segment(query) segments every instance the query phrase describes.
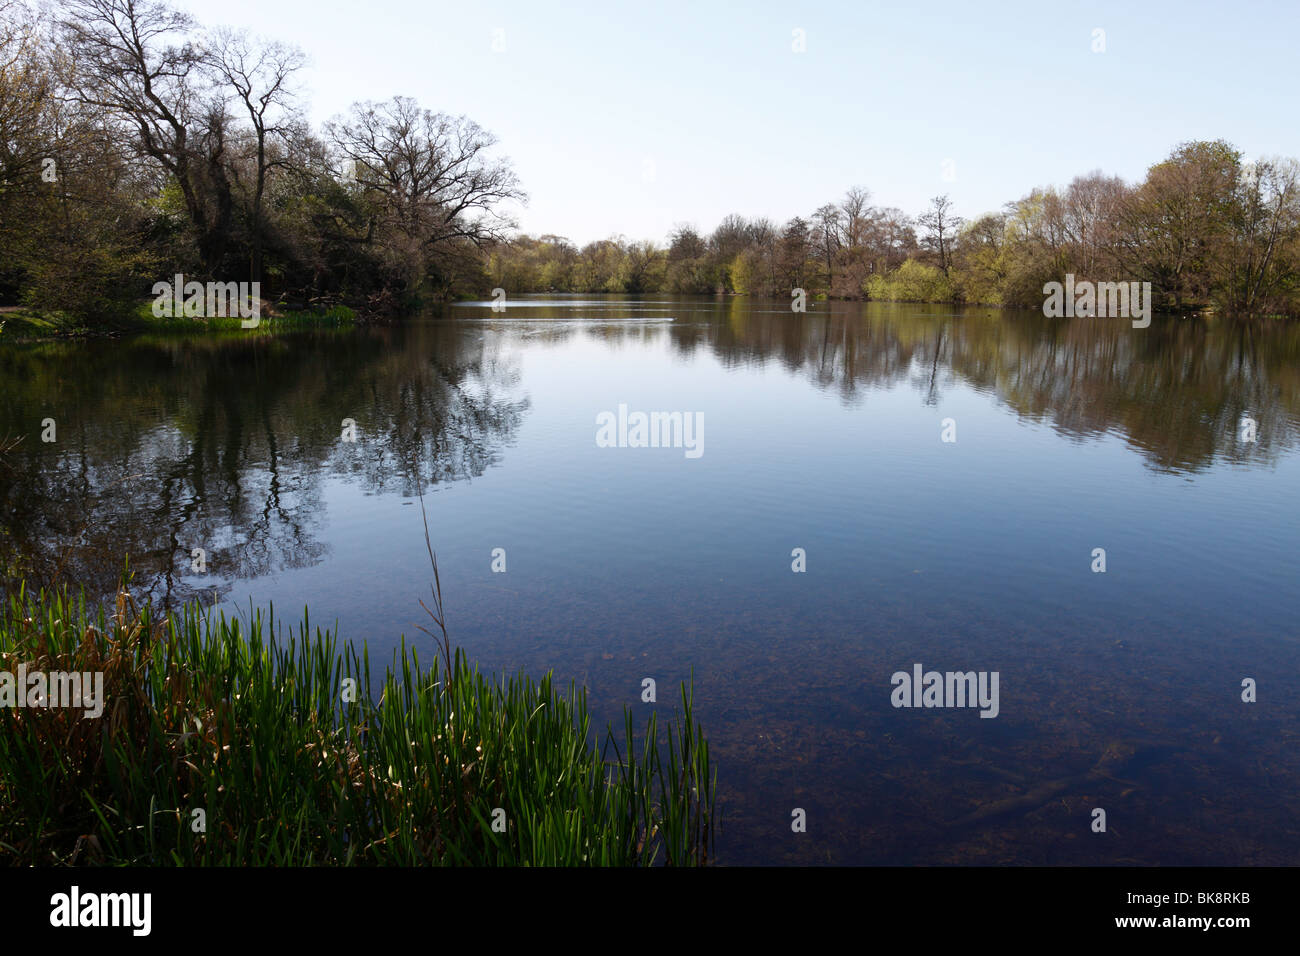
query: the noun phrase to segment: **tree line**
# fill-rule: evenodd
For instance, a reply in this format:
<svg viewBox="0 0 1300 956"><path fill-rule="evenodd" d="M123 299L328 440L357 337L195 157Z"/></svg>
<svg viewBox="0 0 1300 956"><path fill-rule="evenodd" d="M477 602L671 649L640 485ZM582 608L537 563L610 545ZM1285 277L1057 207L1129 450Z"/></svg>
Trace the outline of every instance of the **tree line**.
<svg viewBox="0 0 1300 956"><path fill-rule="evenodd" d="M1098 171L1077 177L1066 188L1040 188L996 211L968 221L954 214L950 197L937 197L915 218L896 208L874 206L868 189L852 188L841 200L779 225L768 219L729 215L708 235L685 223L676 227L664 246L616 237L578 247L558 235L521 236L490 250L488 270L497 286L516 291L738 294L788 298L794 289L832 298L1041 307L1044 284L1068 274L1095 282L1150 281L1158 308L1169 310L1215 310L1240 315L1300 315L1300 164L1288 157L1251 162L1225 141L1181 143L1136 185Z"/></svg>
<svg viewBox="0 0 1300 956"><path fill-rule="evenodd" d="M23 0L0 0L0 305L23 305L77 326L106 321L137 308L155 283L172 279L261 282L264 299L301 306L346 303L374 312L407 310L423 299L534 291L721 294L788 298L794 289L834 298L1040 306L1044 284L1072 272L1080 281L1150 281L1160 308L1256 315L1300 315L1300 168L1294 159L1247 160L1225 141L1182 143L1135 184L1094 171L1061 188L1038 188L1000 210L965 221L943 195L917 216L876 204L864 188L785 223L731 214L709 233L681 224L664 243L615 237L578 247L563 237L518 235L504 210L526 197L508 161L495 156L495 137L468 118L433 111L406 97L357 104L317 129L306 120L299 82L306 60L295 47L228 29L207 30L164 0L55 0L38 10Z"/></svg>
<svg viewBox="0 0 1300 956"><path fill-rule="evenodd" d="M502 202L525 198L509 163L493 156L494 137L468 118L431 111L409 98L358 104L317 131L306 121L298 82L306 60L295 47L228 29L206 30L164 0L58 0L39 11L22 0L0 0L0 304L22 304L78 322L110 318L140 302L154 283L181 273L191 280L261 281L264 297L302 303L354 302L378 311L407 307L416 296L449 296L483 289L484 248L505 237L514 224L500 212Z"/></svg>

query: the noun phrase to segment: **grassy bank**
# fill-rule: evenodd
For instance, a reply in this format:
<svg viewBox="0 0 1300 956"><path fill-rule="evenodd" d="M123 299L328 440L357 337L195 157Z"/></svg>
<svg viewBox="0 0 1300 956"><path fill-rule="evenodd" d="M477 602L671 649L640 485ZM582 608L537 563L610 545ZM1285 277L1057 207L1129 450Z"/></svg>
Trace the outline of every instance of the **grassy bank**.
<svg viewBox="0 0 1300 956"><path fill-rule="evenodd" d="M0 860L9 864L260 865L466 864L475 865L688 865L707 862L713 824L713 787L707 743L693 721L691 693L683 686L681 714L665 728L651 715L643 734L635 735L631 715L596 748L583 690L558 693L549 675L536 682L523 675L497 680L481 674L458 649L426 666L403 639L372 698L370 656L305 621L285 636L271 613L256 612L243 624L194 605L164 617L121 592L113 609L92 611L63 595L18 596L0 614L0 672L103 672L103 714L85 718L83 709L0 706Z"/></svg>
<svg viewBox="0 0 1300 956"><path fill-rule="evenodd" d="M354 310L344 305L335 305L327 309L295 310L272 306L264 306L256 329L244 329L240 317L193 318L187 317L154 317L151 304L145 304L132 317L125 330L133 331L182 332L186 333L207 332L264 333L318 327L342 327L356 324L358 316Z"/></svg>
<svg viewBox="0 0 1300 956"><path fill-rule="evenodd" d="M56 311L39 311L25 308L0 310L0 341L121 335L147 332L187 334L235 333L249 335L313 328L332 328L352 326L359 320L356 311L345 305L335 305L327 309L290 309L266 305L256 329L244 329L239 317L187 318L155 317L151 301L140 304L134 309L92 327L81 324Z"/></svg>

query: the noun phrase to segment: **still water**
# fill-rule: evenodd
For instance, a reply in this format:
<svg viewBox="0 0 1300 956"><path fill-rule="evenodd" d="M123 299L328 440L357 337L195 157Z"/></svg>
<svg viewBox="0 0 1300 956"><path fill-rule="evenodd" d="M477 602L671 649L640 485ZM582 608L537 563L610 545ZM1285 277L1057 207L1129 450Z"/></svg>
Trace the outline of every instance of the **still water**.
<svg viewBox="0 0 1300 956"><path fill-rule="evenodd" d="M452 637L487 670L523 669L585 684L602 720L630 705L643 721L642 678L654 677L664 710L693 670L697 708L719 769L720 863L1292 864L1300 860L1300 589L1295 562L1300 531L1300 328L1159 317L1150 325L935 306L820 303L793 315L787 303L695 298L564 297L456 306L393 326L275 336L152 338L0 347L0 434L23 440L0 466L0 566L6 579L66 580L107 592L129 553L136 589L173 602L199 594L237 614L252 602L332 628L385 660L402 633L419 644L430 575L417 492L423 490ZM893 707L891 676L922 670L998 673L998 710ZM680 448L600 447L597 416L628 411L679 412L703 423L697 457ZM40 441L45 418L57 421L57 441ZM807 833L791 832L795 808L806 811ZM1106 832L1093 832L1094 808L1106 810ZM1242 701L1244 679L1256 683L1256 703ZM204 549L206 573L194 573L194 549Z"/></svg>

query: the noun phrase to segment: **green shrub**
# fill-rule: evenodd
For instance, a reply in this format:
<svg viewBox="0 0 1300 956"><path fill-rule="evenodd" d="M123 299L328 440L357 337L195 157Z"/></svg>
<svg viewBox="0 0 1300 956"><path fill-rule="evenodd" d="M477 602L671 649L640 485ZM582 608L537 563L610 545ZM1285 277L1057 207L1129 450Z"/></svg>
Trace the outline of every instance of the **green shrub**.
<svg viewBox="0 0 1300 956"><path fill-rule="evenodd" d="M893 272L884 275L878 274L871 276L866 285L867 298L883 301L912 302L952 302L956 296L952 281L938 268L909 259Z"/></svg>

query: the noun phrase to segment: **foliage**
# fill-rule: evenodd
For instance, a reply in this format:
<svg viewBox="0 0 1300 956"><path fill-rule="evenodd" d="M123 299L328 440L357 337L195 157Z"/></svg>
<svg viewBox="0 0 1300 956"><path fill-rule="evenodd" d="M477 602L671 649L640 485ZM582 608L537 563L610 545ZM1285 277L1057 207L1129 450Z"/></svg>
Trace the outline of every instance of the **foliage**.
<svg viewBox="0 0 1300 956"><path fill-rule="evenodd" d="M779 228L766 220L730 215L707 238L689 226L678 226L665 250L658 250L662 268L645 270L639 283L625 281L630 266L647 248L619 237L588 244L580 250L561 237L517 237L493 249L488 268L496 284L512 291L640 291L680 293L724 292L785 299L795 287L816 296L1041 307L1044 285L1072 273L1078 280L1151 282L1157 308L1219 311L1242 316L1300 316L1300 163L1278 157L1249 164L1225 141L1181 143L1136 186L1096 171L1075 178L1067 187L1039 189L969 222L953 214L950 198L939 195L915 220L892 208L871 206L866 189L851 189L840 203L821 206L807 219L796 217Z"/></svg>
<svg viewBox="0 0 1300 956"><path fill-rule="evenodd" d="M602 750L593 750L585 691L558 692L550 677L492 680L468 664L462 651L427 668L404 639L372 698L370 658L306 621L284 641L273 615L254 612L244 624L189 603L177 614L160 616L122 591L109 615L70 601L66 593L19 595L0 617L0 668L104 673L103 716L87 720L80 709L0 707L0 857L14 864L215 865L691 865L707 862L713 827L713 785L707 742L694 721L691 691L683 686L680 717L663 729L653 713L639 740L628 712L619 734L610 729Z"/></svg>
<svg viewBox="0 0 1300 956"><path fill-rule="evenodd" d="M507 162L492 157L494 138L468 118L433 112L406 98L355 104L318 134L309 127L295 85L305 61L295 48L226 30L207 32L165 0L56 0L40 13L15 0L0 0L0 305L25 304L69 327L110 327L157 283L182 272L188 280L261 282L263 298L293 302L344 301L369 313L406 307L426 298L446 298L483 288L483 251L512 225L501 204L525 198Z"/></svg>
<svg viewBox="0 0 1300 956"><path fill-rule="evenodd" d="M494 156L495 138L467 117L433 111L406 97L356 104L317 131L308 124L296 85L305 59L291 46L224 30L208 33L165 0L54 0L47 9L30 9L20 0L0 2L0 306L26 304L67 327L102 326L159 280L181 273L200 281L259 281L269 301L342 302L369 313L407 309L425 300L481 295L497 286L510 292L741 294L785 299L797 287L812 297L931 296L975 303L1041 306L1044 284L1072 272L1078 280L1150 282L1159 308L1255 316L1300 315L1300 164L1284 157L1248 162L1223 140L1182 142L1134 184L1095 170L1063 187L1039 188L967 224L944 195L914 216L872 202L865 188L783 223L731 214L708 235L679 224L665 244L616 236L579 246L560 236L516 236L507 208L526 198L508 162ZM936 268L947 280L939 283L917 265Z"/></svg>
<svg viewBox="0 0 1300 956"><path fill-rule="evenodd" d="M940 268L909 259L896 270L884 276L877 275L868 280L868 297L878 300L904 302L945 302L953 300L955 294L953 284Z"/></svg>

